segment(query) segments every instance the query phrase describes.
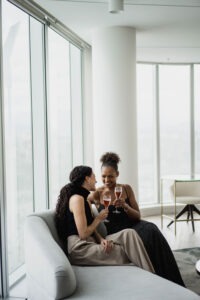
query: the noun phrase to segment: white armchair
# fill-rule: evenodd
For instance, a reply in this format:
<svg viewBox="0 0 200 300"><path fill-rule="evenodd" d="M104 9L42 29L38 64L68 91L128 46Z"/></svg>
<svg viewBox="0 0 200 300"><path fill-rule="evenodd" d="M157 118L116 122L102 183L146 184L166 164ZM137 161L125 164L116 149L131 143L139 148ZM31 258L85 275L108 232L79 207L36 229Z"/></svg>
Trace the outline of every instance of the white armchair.
<svg viewBox="0 0 200 300"><path fill-rule="evenodd" d="M194 212L195 212L200 215L200 210L195 206L200 203L200 180L195 180L190 179L192 180L174 180L174 184L171 186L171 190L174 198L174 217L171 221L167 226L168 227L173 223L175 223L175 234L176 232L176 222L181 221L191 221L192 225L193 232L195 231L194 222L195 221L199 221L200 219L198 219L194 218ZM183 209L177 214L177 204L181 204L185 205ZM187 213L187 218L185 219L178 219L185 213Z"/></svg>

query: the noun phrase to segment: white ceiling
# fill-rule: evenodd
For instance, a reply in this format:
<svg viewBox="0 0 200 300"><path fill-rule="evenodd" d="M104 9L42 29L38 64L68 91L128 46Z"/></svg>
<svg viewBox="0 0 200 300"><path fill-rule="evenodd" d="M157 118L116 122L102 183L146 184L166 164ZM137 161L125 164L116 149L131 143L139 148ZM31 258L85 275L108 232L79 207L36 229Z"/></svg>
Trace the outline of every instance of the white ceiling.
<svg viewBox="0 0 200 300"><path fill-rule="evenodd" d="M87 42L92 45L92 31L97 28L109 26L130 26L136 28L137 32L137 60L142 61L184 62L200 62L200 0L125 0L124 11L118 14L110 14L108 11L108 3L104 0L50 0L34 0L41 6L47 10L53 15Z"/></svg>

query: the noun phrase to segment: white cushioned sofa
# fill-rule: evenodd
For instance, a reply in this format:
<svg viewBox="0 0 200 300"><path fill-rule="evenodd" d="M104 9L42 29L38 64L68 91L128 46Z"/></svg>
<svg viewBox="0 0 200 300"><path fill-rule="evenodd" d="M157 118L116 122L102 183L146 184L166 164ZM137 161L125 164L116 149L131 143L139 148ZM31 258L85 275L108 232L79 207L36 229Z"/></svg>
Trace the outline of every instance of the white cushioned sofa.
<svg viewBox="0 0 200 300"><path fill-rule="evenodd" d="M72 266L62 248L58 237L54 222L54 211L50 210L44 212L32 214L27 217L25 224L25 253L28 296L28 300L48 300L83 299L87 300L92 299L117 299L152 300L156 299L161 300L199 300L200 297L191 291L151 273L143 270L135 266Z"/></svg>

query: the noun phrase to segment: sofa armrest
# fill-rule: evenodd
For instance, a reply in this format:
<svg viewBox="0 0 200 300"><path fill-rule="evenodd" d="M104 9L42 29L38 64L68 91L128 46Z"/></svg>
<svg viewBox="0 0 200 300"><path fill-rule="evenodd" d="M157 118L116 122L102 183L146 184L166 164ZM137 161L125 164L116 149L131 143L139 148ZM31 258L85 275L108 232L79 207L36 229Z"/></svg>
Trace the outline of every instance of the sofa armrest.
<svg viewBox="0 0 200 300"><path fill-rule="evenodd" d="M27 217L25 224L25 256L26 268L29 280L33 281L43 290L47 293L50 298L55 299L60 299L65 298L70 295L75 291L76 287L76 278L74 272L70 263L65 253L54 239L47 225L43 219L37 216L32 215Z"/></svg>

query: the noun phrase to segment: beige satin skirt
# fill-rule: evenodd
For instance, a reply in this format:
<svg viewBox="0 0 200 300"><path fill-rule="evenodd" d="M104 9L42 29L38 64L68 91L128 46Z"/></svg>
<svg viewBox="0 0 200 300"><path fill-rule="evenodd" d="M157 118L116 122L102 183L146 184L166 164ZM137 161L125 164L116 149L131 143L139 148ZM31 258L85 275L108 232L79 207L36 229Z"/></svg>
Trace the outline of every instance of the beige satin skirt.
<svg viewBox="0 0 200 300"><path fill-rule="evenodd" d="M121 231L107 236L106 237L107 240L112 240L114 245L112 251L108 254L103 251L103 245L97 244L94 238L90 236L85 240L81 240L78 235L73 235L68 237L68 251L70 262L75 265L117 265L132 264L148 271L155 272L151 262L145 249L142 241L134 229L125 229Z"/></svg>

